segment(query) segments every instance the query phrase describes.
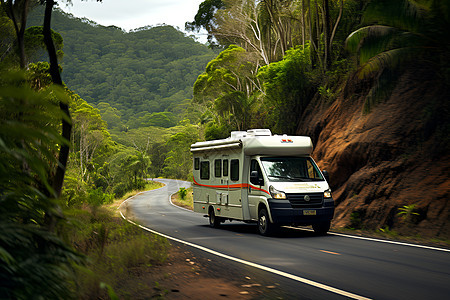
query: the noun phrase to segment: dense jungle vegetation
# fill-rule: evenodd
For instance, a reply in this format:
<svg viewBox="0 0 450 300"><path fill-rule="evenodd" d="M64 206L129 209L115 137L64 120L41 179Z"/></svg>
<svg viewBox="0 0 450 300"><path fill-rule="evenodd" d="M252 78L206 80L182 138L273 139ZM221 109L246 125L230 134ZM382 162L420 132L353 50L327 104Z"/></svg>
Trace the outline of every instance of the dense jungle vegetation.
<svg viewBox="0 0 450 300"><path fill-rule="evenodd" d="M435 0L300 0L296 1L274 0L204 0L194 20L185 26L193 31L203 28L208 31L209 48L169 26L145 27L127 33L116 27L104 27L87 20L80 20L54 9L54 0L2 0L0 8L0 209L1 217L0 256L0 294L2 298L23 299L39 295L45 298L76 298L84 286L77 274L94 274L82 268L91 253L81 246L95 240L102 255L105 245L111 244L131 229L121 229L113 236L101 221L106 219L97 209L132 190L145 188L148 178L163 176L172 178L189 179L191 170L190 144L198 140L228 137L231 130L245 130L251 128L271 128L274 133L296 134L298 121L311 101L320 101L329 106L341 91L342 83L355 76L370 90L362 113L366 114L389 95L392 83L410 64L433 74L438 82L449 84L450 75L450 6L448 2ZM92 227L73 224L67 216L80 215L85 223L92 222ZM68 228L76 226L85 233L85 240ZM104 290L114 296L111 286L103 283ZM86 207L92 213L91 217L85 215Z"/></svg>

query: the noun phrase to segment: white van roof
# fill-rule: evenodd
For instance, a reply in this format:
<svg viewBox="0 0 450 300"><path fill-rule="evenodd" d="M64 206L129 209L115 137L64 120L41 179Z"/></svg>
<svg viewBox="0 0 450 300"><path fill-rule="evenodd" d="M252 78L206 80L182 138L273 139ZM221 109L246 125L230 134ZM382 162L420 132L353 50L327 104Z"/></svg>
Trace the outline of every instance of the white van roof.
<svg viewBox="0 0 450 300"><path fill-rule="evenodd" d="M310 155L313 149L313 146L310 137L304 136L272 135L270 129L253 129L245 131L232 131L230 137L226 139L215 140L203 142L198 142L190 146L192 152L219 151L242 148L245 155L276 155L287 156Z"/></svg>

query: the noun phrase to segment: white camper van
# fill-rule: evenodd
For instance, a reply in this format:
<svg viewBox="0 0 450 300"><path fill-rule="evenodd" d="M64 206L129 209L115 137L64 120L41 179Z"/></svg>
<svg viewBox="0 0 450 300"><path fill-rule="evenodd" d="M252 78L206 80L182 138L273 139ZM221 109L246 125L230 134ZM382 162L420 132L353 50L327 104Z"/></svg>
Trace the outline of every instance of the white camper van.
<svg viewBox="0 0 450 300"><path fill-rule="evenodd" d="M259 232L263 235L270 235L277 226L288 225L312 225L315 232L319 234L324 234L330 229L330 222L334 214L334 203L326 177L310 156L313 146L310 138L302 136L273 135L269 129L255 129L246 131L233 131L230 138L196 143L190 146L194 159L193 175L194 187L194 211L203 213L209 217L209 222L212 227L216 227L226 220L238 220L246 222L257 222Z"/></svg>

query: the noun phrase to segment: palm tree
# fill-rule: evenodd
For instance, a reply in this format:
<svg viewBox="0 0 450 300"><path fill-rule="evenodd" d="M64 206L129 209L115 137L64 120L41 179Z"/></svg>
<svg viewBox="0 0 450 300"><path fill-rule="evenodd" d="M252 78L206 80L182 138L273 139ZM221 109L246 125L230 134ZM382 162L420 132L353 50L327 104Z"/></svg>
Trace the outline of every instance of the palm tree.
<svg viewBox="0 0 450 300"><path fill-rule="evenodd" d="M392 83L395 76L400 67L413 60L420 63L434 64L440 68L448 66L449 62L448 54L450 49L449 28L450 5L444 1L436 0L377 0L369 3L363 15L363 22L365 26L351 33L346 40L347 49L359 53L359 68L358 73L360 78L375 77L376 82L369 94L366 101L364 110L368 113L373 105L390 95L390 90L385 83Z"/></svg>

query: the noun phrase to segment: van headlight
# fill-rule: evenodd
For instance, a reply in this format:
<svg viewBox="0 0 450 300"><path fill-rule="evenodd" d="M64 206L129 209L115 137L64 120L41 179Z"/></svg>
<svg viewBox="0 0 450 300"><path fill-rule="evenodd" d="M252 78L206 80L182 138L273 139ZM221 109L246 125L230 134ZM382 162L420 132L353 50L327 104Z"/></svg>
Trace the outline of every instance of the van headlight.
<svg viewBox="0 0 450 300"><path fill-rule="evenodd" d="M332 197L331 192L331 191L332 190L328 189L324 191L324 198L331 198Z"/></svg>
<svg viewBox="0 0 450 300"><path fill-rule="evenodd" d="M273 186L270 186L269 189L269 191L273 199L286 199L286 194L284 192L276 190Z"/></svg>

